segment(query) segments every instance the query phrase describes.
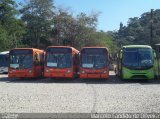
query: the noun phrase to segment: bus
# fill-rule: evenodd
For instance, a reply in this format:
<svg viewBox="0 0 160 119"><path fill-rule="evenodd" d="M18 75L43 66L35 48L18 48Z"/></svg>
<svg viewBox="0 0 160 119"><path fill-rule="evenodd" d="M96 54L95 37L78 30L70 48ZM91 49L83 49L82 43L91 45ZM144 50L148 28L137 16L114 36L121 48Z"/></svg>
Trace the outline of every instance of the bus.
<svg viewBox="0 0 160 119"><path fill-rule="evenodd" d="M11 78L34 78L41 77L43 73L44 65L43 66L44 62L44 51L39 49L31 48L14 48L16 49L12 49L9 53L10 60L9 63L9 70L8 77Z"/></svg>
<svg viewBox="0 0 160 119"><path fill-rule="evenodd" d="M8 73L8 69L9 59L9 51L3 51L5 52L0 52L0 74L7 73Z"/></svg>
<svg viewBox="0 0 160 119"><path fill-rule="evenodd" d="M156 64L157 68L157 79L160 79L160 44L155 44L156 48L156 56L157 66Z"/></svg>
<svg viewBox="0 0 160 119"><path fill-rule="evenodd" d="M48 46L46 50L45 60L44 73L44 77L49 78L69 78L73 79L77 77L78 77L79 58L79 51L76 49L72 47L68 46Z"/></svg>
<svg viewBox="0 0 160 119"><path fill-rule="evenodd" d="M117 54L117 60L116 71L116 75L120 77L122 79L154 79L157 74L157 70L156 65L157 65L156 58L156 54L154 50L153 50L151 46L145 45L125 45L127 46L123 46L119 52Z"/></svg>
<svg viewBox="0 0 160 119"><path fill-rule="evenodd" d="M104 47L84 47L80 52L80 78L93 78L108 79L109 77L109 52L108 48Z"/></svg>

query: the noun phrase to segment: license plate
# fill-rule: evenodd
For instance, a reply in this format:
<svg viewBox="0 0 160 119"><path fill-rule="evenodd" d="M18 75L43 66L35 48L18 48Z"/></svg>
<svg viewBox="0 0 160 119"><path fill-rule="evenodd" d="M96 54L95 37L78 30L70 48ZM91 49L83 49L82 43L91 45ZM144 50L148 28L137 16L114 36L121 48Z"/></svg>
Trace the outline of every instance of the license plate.
<svg viewBox="0 0 160 119"><path fill-rule="evenodd" d="M63 74L59 73L54 74L57 76L63 76Z"/></svg>
<svg viewBox="0 0 160 119"><path fill-rule="evenodd" d="M97 74L90 74L87 76L95 78L93 77L99 77L99 75Z"/></svg>

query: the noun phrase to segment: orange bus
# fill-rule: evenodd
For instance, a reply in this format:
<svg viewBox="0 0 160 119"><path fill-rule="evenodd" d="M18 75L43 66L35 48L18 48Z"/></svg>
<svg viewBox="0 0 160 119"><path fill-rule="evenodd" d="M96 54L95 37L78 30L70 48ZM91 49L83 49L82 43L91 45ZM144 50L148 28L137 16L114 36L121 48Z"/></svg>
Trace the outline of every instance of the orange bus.
<svg viewBox="0 0 160 119"><path fill-rule="evenodd" d="M105 79L109 78L109 55L108 48L104 47L84 47L80 52L80 78L100 78Z"/></svg>
<svg viewBox="0 0 160 119"><path fill-rule="evenodd" d="M37 49L33 48L16 48L12 50L11 50L9 54L10 60L9 66L9 70L8 77L11 78L32 78L41 77L43 72L44 67L43 63L44 65L44 51L42 50Z"/></svg>
<svg viewBox="0 0 160 119"><path fill-rule="evenodd" d="M44 77L53 78L74 78L78 76L77 74L78 70L78 65L79 64L78 60L79 62L78 58L79 60L78 54L79 56L79 51L72 47L66 46L50 46L48 47L47 47L46 51L44 71Z"/></svg>

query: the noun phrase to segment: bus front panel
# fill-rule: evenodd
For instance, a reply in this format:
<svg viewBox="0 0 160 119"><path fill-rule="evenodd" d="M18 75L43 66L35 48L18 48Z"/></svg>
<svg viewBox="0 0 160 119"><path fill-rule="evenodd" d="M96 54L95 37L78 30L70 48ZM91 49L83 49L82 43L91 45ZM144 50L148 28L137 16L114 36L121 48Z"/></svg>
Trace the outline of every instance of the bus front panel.
<svg viewBox="0 0 160 119"><path fill-rule="evenodd" d="M125 79L153 79L155 75L154 70L154 61L153 50L150 48L146 48L142 47L144 48L138 47L140 48L135 47L137 48L124 48L122 54L122 78Z"/></svg>
<svg viewBox="0 0 160 119"><path fill-rule="evenodd" d="M25 78L29 77L30 78L35 77L34 67L33 62L33 51L28 49L29 50L21 50L17 49L15 50L11 50L10 53L10 57L9 72L9 77L12 78Z"/></svg>
<svg viewBox="0 0 160 119"><path fill-rule="evenodd" d="M104 48L84 48L81 52L81 57L80 55L81 61L80 74L80 78L108 78L109 76L108 54L107 50Z"/></svg>
<svg viewBox="0 0 160 119"><path fill-rule="evenodd" d="M73 64L73 57L72 50L71 48L67 48L49 47L51 48L47 48L46 53L46 60L44 73L44 77L51 77L55 78L53 77L62 78L72 78L74 77Z"/></svg>

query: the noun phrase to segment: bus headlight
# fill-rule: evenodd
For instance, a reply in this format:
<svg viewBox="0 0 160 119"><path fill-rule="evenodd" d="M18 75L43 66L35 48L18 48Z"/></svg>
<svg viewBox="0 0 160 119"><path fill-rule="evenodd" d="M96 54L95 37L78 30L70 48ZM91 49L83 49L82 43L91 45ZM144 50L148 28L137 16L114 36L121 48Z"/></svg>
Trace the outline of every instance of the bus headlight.
<svg viewBox="0 0 160 119"><path fill-rule="evenodd" d="M12 69L10 72L9 70L9 73L13 73Z"/></svg>
<svg viewBox="0 0 160 119"><path fill-rule="evenodd" d="M46 70L47 74L49 71L47 68Z"/></svg>
<svg viewBox="0 0 160 119"><path fill-rule="evenodd" d="M83 70L80 72L83 74L85 74L85 71Z"/></svg>
<svg viewBox="0 0 160 119"><path fill-rule="evenodd" d="M30 73L32 73L32 70L27 71Z"/></svg>
<svg viewBox="0 0 160 119"><path fill-rule="evenodd" d="M66 73L70 73L71 71L69 68Z"/></svg>
<svg viewBox="0 0 160 119"><path fill-rule="evenodd" d="M108 72L106 71L102 72L105 74Z"/></svg>

